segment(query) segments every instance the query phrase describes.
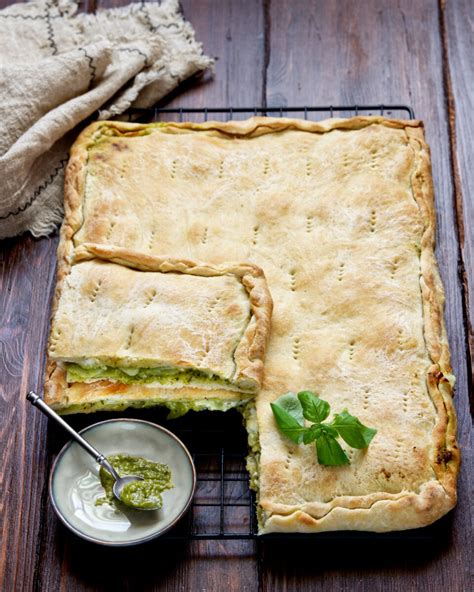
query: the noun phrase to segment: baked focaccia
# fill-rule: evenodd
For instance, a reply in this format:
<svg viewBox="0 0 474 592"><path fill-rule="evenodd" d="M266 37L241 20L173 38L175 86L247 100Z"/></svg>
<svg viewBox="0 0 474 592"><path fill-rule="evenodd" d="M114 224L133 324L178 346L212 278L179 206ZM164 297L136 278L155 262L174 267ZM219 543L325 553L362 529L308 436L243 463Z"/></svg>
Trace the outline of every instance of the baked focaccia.
<svg viewBox="0 0 474 592"><path fill-rule="evenodd" d="M421 122L390 120L375 116L318 122L265 118L236 122L133 124L106 122L90 125L73 147L66 178L66 215L59 248L58 287L54 309L58 310L62 287L77 255L89 244L162 258L203 261L212 266L228 266L229 261L247 261L264 270L274 305L262 387L253 405L245 409L251 447L249 466L258 496L260 532L310 532L347 529L382 531L415 528L436 520L455 505L459 455L455 439L456 421L452 400L453 378L443 318L443 292L433 251L435 219L429 157ZM341 467L319 466L312 446L296 446L278 432L269 404L286 391L314 390L338 413L344 408L378 432L367 450L346 450L352 464ZM122 399L127 403L149 401L142 386L99 382L61 385L53 376L45 396L64 412L98 400L108 409ZM189 387L175 390L173 396L186 398ZM196 400L206 396L204 389L195 388ZM216 391L216 398L228 396L229 391Z"/></svg>

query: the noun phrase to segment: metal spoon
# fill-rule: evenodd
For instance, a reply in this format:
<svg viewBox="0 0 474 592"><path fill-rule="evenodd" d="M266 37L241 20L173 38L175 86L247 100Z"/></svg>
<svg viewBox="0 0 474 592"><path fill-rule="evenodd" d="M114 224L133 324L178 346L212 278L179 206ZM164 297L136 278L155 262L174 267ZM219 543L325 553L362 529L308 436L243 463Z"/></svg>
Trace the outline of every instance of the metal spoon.
<svg viewBox="0 0 474 592"><path fill-rule="evenodd" d="M115 481L113 488L113 494L120 501L122 492L124 486L132 482L143 480L143 477L135 475L128 475L124 477L120 477L113 467L108 461L104 455L98 451L86 440L79 434L53 410L47 405L43 401L35 392L31 391L27 394L26 399L51 419L55 421L64 428L81 447L95 459L97 463L107 470L111 474ZM151 509L146 507L146 510Z"/></svg>

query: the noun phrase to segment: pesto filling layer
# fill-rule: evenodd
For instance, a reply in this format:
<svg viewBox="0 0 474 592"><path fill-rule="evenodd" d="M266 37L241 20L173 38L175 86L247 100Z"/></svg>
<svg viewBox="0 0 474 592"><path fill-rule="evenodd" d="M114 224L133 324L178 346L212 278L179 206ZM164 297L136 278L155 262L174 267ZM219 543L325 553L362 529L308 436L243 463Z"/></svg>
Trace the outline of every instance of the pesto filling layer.
<svg viewBox="0 0 474 592"><path fill-rule="evenodd" d="M92 382L100 380L108 380L128 384L142 384L159 383L164 385L181 384L194 384L231 386L231 382L216 375L210 375L202 371L194 369L156 368L141 368L102 366L97 366L85 367L75 363L68 362L64 364L67 371L67 382Z"/></svg>
<svg viewBox="0 0 474 592"><path fill-rule="evenodd" d="M180 400L163 398L158 396L146 400L142 399L134 400L135 399L118 400L111 397L98 400L93 402L73 403L62 409L57 409L61 415L80 413L90 413L100 411L123 411L128 408L146 408L158 406L166 407L169 411L168 419L176 418L186 414L189 411L201 411L205 410L225 412L233 408L239 408L246 404L249 400L240 398L232 399L222 399L215 397L205 397L195 400Z"/></svg>
<svg viewBox="0 0 474 592"><path fill-rule="evenodd" d="M249 472L249 484L251 489L258 492L258 481L260 457L260 444L258 434L258 428L255 404L252 402L245 405L242 410L243 422L247 433L248 439L249 451L246 460L247 471Z"/></svg>
<svg viewBox="0 0 474 592"><path fill-rule="evenodd" d="M260 462L261 450L258 431L258 427L255 403L250 402L242 408L243 421L248 437L248 444L249 448L246 460L246 467L249 474L249 487L255 492L257 521L259 532L264 527L265 517L263 509L260 505L259 500L259 484Z"/></svg>

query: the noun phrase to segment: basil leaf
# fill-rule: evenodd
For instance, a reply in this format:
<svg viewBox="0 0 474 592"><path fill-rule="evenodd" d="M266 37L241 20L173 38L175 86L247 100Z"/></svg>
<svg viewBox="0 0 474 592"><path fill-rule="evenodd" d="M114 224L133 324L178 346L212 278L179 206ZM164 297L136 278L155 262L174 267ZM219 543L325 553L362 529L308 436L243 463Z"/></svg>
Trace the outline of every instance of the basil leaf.
<svg viewBox="0 0 474 592"><path fill-rule="evenodd" d="M330 404L316 396L315 394L309 391L300 391L297 396L302 407L304 417L308 420L316 423L320 423L328 417L330 410Z"/></svg>
<svg viewBox="0 0 474 592"><path fill-rule="evenodd" d="M341 436L349 446L360 449L367 448L378 431L362 424L357 417L353 416L345 409L339 414L335 414L333 420L327 424L322 422L329 416L330 410L329 403L321 399L314 393L310 391L302 391L297 394L290 392L278 398L271 406L278 428L284 435L297 444L309 444L315 441L316 452L319 464L326 466L340 466L350 464L349 458L337 440ZM305 420L312 421L313 425L305 427Z"/></svg>
<svg viewBox="0 0 474 592"><path fill-rule="evenodd" d="M283 409L293 417L297 420L300 425L304 426L304 422L303 411L301 404L296 394L292 392L288 392L277 399L274 403Z"/></svg>
<svg viewBox="0 0 474 592"><path fill-rule="evenodd" d="M308 444L320 437L321 433L321 427L317 425L312 425L311 427L307 429L303 435L303 442L304 444Z"/></svg>
<svg viewBox="0 0 474 592"><path fill-rule="evenodd" d="M347 444L354 448L359 449L367 448L377 432L377 430L364 425L355 417L348 413L347 408L339 414L335 414L334 418L330 424L339 434Z"/></svg>
<svg viewBox="0 0 474 592"><path fill-rule="evenodd" d="M349 464L349 460L344 451L335 438L326 434L323 431L320 436L316 441L316 449L318 461L321 465L328 466L340 466Z"/></svg>
<svg viewBox="0 0 474 592"><path fill-rule="evenodd" d="M302 442L304 433L307 429L292 415L287 411L276 403L271 403L271 407L278 427L283 434L295 443L299 444Z"/></svg>

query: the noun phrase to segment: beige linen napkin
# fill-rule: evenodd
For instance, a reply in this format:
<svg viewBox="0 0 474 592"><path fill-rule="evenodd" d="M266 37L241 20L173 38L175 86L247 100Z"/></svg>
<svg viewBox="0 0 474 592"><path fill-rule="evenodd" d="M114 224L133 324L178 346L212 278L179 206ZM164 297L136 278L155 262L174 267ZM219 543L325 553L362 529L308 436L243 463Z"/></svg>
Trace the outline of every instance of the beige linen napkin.
<svg viewBox="0 0 474 592"><path fill-rule="evenodd" d="M183 19L177 0L163 0L160 4L142 2L115 9L100 10L95 14L78 13L78 4L72 0L35 0L22 4L15 4L0 11L0 239L27 231L38 237L50 233L62 219L63 176L69 146L77 134L77 125L99 109L101 120L123 113L129 107L148 107L175 88L181 81L212 66L212 59L202 54L202 46L195 39L193 28Z"/></svg>

